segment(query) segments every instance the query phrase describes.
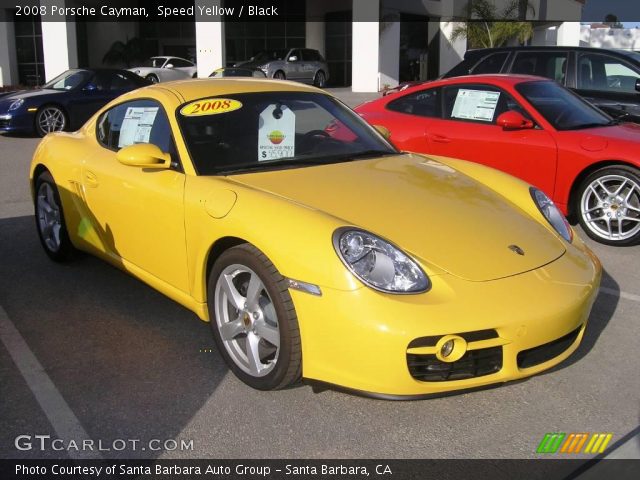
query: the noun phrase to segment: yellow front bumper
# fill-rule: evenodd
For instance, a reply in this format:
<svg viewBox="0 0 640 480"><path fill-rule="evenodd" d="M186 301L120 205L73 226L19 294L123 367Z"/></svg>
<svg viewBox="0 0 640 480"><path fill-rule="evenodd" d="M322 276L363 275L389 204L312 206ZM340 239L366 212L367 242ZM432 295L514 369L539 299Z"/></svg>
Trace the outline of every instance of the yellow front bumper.
<svg viewBox="0 0 640 480"><path fill-rule="evenodd" d="M580 243L578 247L571 245L562 257L548 265L519 275L486 282L470 282L447 274L431 277L432 287L429 292L417 295L393 295L381 293L365 287L352 291L342 291L323 288L321 297L291 290L300 325L303 350L303 377L363 392L385 396L418 396L480 387L530 376L552 367L567 358L580 344L591 308L596 297L601 276L601 266L596 256ZM466 351L502 347L501 367L494 373L456 380L424 381L413 377L408 367L407 354L434 354L436 349L428 346L408 348L415 339L481 331L494 328L498 337L475 341L472 335ZM517 353L553 342L577 330L576 336L558 354L557 345L552 358L525 368L518 366Z"/></svg>

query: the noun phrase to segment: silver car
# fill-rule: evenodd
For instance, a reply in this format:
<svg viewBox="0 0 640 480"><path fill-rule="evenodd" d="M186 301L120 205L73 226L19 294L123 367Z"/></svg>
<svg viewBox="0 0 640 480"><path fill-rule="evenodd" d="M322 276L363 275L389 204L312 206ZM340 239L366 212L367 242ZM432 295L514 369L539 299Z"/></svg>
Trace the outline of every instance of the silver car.
<svg viewBox="0 0 640 480"><path fill-rule="evenodd" d="M197 68L195 64L188 60L179 57L163 56L156 56L148 59L143 65L129 69L131 71L155 83L196 77Z"/></svg>
<svg viewBox="0 0 640 480"><path fill-rule="evenodd" d="M249 60L235 64L236 67L251 67L258 68L263 71L268 78L284 79L302 82L312 84L318 87L324 87L329 77L329 72L327 63L317 50L302 48L296 48L292 49L278 49L261 51Z"/></svg>

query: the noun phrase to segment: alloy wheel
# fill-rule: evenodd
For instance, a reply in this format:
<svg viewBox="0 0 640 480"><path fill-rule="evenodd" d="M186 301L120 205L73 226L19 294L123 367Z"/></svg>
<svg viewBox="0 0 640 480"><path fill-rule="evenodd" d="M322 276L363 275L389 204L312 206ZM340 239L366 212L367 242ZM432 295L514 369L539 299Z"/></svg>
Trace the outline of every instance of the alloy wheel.
<svg viewBox="0 0 640 480"><path fill-rule="evenodd" d="M43 241L48 249L53 252L60 250L61 242L60 232L62 227L60 207L57 202L52 187L44 181L40 186L37 193L37 214L38 224Z"/></svg>
<svg viewBox="0 0 640 480"><path fill-rule="evenodd" d="M599 237L611 241L622 241L630 239L640 232L640 185L632 179L622 175L610 174L595 178L584 190L580 202L580 213L584 225Z"/></svg>
<svg viewBox="0 0 640 480"><path fill-rule="evenodd" d="M253 270L246 266L238 264L228 265L220 274L215 287L214 305L216 325L225 348L232 361L243 371L253 377L262 377L268 375L276 366L280 350L280 333L278 320L275 308L262 280Z"/></svg>

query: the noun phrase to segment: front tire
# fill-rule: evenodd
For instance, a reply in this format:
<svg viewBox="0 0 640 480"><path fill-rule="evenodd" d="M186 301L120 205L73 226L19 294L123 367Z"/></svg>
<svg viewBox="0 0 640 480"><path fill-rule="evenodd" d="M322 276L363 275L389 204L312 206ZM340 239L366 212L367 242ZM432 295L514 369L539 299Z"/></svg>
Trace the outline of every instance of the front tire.
<svg viewBox="0 0 640 480"><path fill-rule="evenodd" d="M279 80L286 80L286 76L284 72L280 70L279 70L274 73L273 78Z"/></svg>
<svg viewBox="0 0 640 480"><path fill-rule="evenodd" d="M640 242L640 173L637 169L622 165L601 168L592 173L584 179L579 188L576 209L580 224L589 237L603 244L618 246L634 245Z"/></svg>
<svg viewBox="0 0 640 480"><path fill-rule="evenodd" d="M234 374L247 385L260 390L273 390L287 387L300 380L302 356L299 329L294 306L288 290L288 284L268 258L256 248L248 244L241 244L224 252L215 263L209 275L208 290L208 305L211 326L218 349Z"/></svg>
<svg viewBox="0 0 640 480"><path fill-rule="evenodd" d="M68 124L68 120L66 115L62 108L54 105L44 105L37 111L35 121L35 129L38 136L43 137L49 133L61 131L65 130Z"/></svg>
<svg viewBox="0 0 640 480"><path fill-rule="evenodd" d="M53 260L58 262L62 262L70 260L75 256L76 250L70 240L66 226L62 205L56 184L49 172L43 172L37 178L35 182L35 217L38 234L42 245L47 255Z"/></svg>
<svg viewBox="0 0 640 480"><path fill-rule="evenodd" d="M151 83L155 84L159 83L159 79L155 74L151 74L146 76L146 79L150 81Z"/></svg>

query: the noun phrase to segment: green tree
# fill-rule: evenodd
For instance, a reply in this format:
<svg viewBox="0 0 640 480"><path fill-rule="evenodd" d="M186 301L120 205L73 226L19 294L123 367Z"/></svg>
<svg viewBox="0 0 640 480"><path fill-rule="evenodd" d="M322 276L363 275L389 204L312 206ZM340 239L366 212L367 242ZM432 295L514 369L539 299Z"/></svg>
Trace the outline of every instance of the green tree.
<svg viewBox="0 0 640 480"><path fill-rule="evenodd" d="M515 38L523 45L533 34L533 26L531 22L521 21L529 11L535 14L534 8L528 1L514 0L508 2L502 10L498 9L494 1L486 0L470 0L468 5L469 13L469 21L462 23L455 27L451 35L451 41L466 37L469 48L481 48L498 47Z"/></svg>
<svg viewBox="0 0 640 480"><path fill-rule="evenodd" d="M624 28L623 24L621 23L616 15L610 13L605 16L605 18L604 23L607 25L611 28L620 28L618 29Z"/></svg>

